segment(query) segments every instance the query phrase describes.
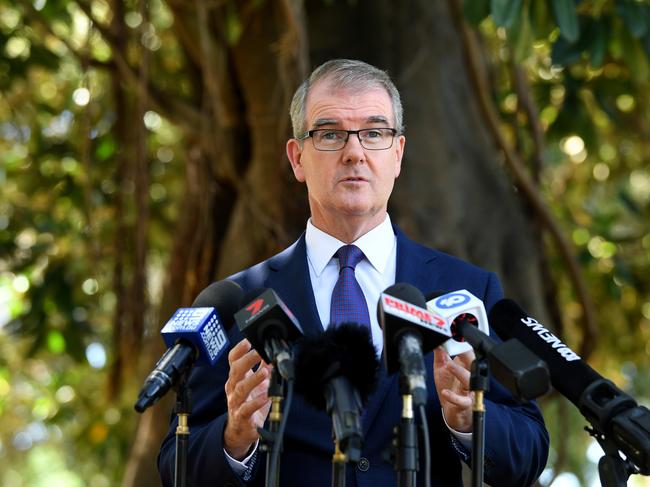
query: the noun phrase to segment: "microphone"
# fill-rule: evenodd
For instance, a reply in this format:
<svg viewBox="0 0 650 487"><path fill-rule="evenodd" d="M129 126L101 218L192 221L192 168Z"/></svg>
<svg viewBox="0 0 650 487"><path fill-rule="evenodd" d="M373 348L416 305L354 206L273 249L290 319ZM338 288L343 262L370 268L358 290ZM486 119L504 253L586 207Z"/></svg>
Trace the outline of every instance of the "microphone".
<svg viewBox="0 0 650 487"><path fill-rule="evenodd" d="M266 288L257 297L234 315L238 327L267 364L275 363L281 376L286 380L293 380L295 375L291 350L289 344L303 336L302 328L292 313L272 289Z"/></svg>
<svg viewBox="0 0 650 487"><path fill-rule="evenodd" d="M589 366L572 350L542 324L527 314L517 303L507 298L496 303L490 313L490 321L494 329L500 336L517 338L536 354L544 359L549 365L552 386L576 406L593 427L590 433L598 439L610 439L618 450L644 475L650 475L650 410L643 406L638 406L635 400Z"/></svg>
<svg viewBox="0 0 650 487"><path fill-rule="evenodd" d="M427 305L428 309L444 318L449 323L453 337L459 344L466 340L477 353L487 357L490 365L490 369L494 377L509 390L518 400L527 400L534 399L549 391L549 373L547 365L517 340L510 340L499 343L484 333L481 329L489 329L487 315L482 301L465 289L444 294L437 292L430 293Z"/></svg>
<svg viewBox="0 0 650 487"><path fill-rule="evenodd" d="M305 337L298 342L296 358L296 390L302 394L307 402L317 409L326 411L332 418L334 434L341 450L349 461L356 462L360 461L363 438L361 422L360 418L363 406L376 386L378 367L376 353L368 329L354 323L343 323L336 326L331 326L321 334Z"/></svg>
<svg viewBox="0 0 650 487"><path fill-rule="evenodd" d="M154 404L184 377L195 364L213 366L230 343L225 332L232 324L232 316L242 303L243 291L237 283L227 280L223 280L211 284L198 295L190 308L179 308L161 330L161 334L168 349L159 360L145 381L134 407L137 412L142 412Z"/></svg>
<svg viewBox="0 0 650 487"><path fill-rule="evenodd" d="M447 293L440 291L431 292L427 296L427 308L438 313L444 318L455 317L459 313L455 313L458 307L462 307L465 312L478 318L474 323L485 335L489 335L489 327L484 305L481 301L466 290L462 290L457 292ZM441 344L450 356L454 356L472 350L472 346L461 336L456 333L455 326L452 326L452 339Z"/></svg>
<svg viewBox="0 0 650 487"><path fill-rule="evenodd" d="M426 309L426 304L423 294L416 288L409 284L400 283L389 287L381 294L378 306L378 319L383 331L384 343L384 356L388 374L400 370L409 388L415 406L426 404L427 398L426 373L423 358L423 350L430 351L451 337L451 329L443 319Z"/></svg>

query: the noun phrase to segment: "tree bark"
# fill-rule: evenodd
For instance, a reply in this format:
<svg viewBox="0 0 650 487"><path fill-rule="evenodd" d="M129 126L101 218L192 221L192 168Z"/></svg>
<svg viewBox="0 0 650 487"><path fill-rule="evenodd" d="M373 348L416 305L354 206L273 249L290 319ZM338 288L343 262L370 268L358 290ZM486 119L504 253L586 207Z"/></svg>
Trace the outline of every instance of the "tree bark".
<svg viewBox="0 0 650 487"><path fill-rule="evenodd" d="M502 280L506 294L517 300L532 313L543 319L547 316L539 264L540 256L530 218L503 168L500 152L493 142L485 125L468 73L460 36L447 2L419 0L400 2L362 0L345 6L313 0L307 3L307 19L319 19L309 25L312 65L316 65L333 57L359 58L388 71L400 91L404 108L407 141L401 174L390 202L391 217L414 239L472 262L497 273Z"/></svg>
<svg viewBox="0 0 650 487"><path fill-rule="evenodd" d="M271 254L286 245L306 219L306 204L295 204L303 189L291 182L289 167L284 158L284 144L290 131L287 123L288 101L304 71L305 61L296 19L301 17L300 3L289 1L283 2L264 2L258 9L248 13L246 26L239 43L229 48L217 36L203 41L203 51L217 53L217 72L208 58L193 55L192 60L202 59L199 73L203 96L197 99L205 124L196 134L196 127L187 127L190 160L183 206L177 226L160 312L161 317L170 316L175 308L189 305L195 295L216 276L224 277ZM171 397L148 410L140 419L122 483L123 487L141 487L159 485L156 463L157 452L168 428ZM148 346L147 360L140 375L144 376L164 350L155 330ZM196 35L195 45L199 45L200 26L192 25L193 14L182 6L185 36ZM215 17L202 19L214 25L219 23L218 10L204 12ZM217 79L219 86L210 86Z"/></svg>

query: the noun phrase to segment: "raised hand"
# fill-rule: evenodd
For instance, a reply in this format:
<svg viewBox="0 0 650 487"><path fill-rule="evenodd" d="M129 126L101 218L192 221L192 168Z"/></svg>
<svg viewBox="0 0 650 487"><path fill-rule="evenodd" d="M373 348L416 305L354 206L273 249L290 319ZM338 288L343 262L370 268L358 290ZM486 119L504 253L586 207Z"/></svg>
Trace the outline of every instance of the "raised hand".
<svg viewBox="0 0 650 487"><path fill-rule="evenodd" d="M260 355L252 347L248 340L244 339L230 350L228 358L230 366L229 376L225 386L228 410L228 418L224 434L224 446L227 453L232 457L238 460L244 459L252 446L259 437L257 428L263 426L270 409L271 402L268 396L269 379L272 367L262 362ZM260 364L255 372L251 369Z"/></svg>

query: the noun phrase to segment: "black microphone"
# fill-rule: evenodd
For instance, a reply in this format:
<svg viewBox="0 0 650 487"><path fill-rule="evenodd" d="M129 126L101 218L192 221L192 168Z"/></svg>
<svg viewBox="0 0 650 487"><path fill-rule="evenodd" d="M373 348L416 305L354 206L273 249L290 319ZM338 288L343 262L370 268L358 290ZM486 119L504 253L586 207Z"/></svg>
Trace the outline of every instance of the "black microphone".
<svg viewBox="0 0 650 487"><path fill-rule="evenodd" d="M423 350L430 351L451 337L451 331L444 321L426 309L426 302L422 293L411 284L399 283L391 286L382 293L378 305L378 319L383 331L384 343L384 355L388 374L400 370L409 387L409 391L413 398L413 403L415 407L426 404L427 397L426 374L423 357Z"/></svg>
<svg viewBox="0 0 650 487"><path fill-rule="evenodd" d="M350 462L358 462L361 455L363 436L360 416L363 406L376 386L378 367L378 361L368 328L352 323L343 323L336 326L332 325L322 334L305 337L297 343L296 364L296 390L302 394L307 402L317 409L326 411L332 418L334 434L341 450Z"/></svg>
<svg viewBox="0 0 650 487"><path fill-rule="evenodd" d="M232 318L236 310L242 305L243 291L237 283L227 280L223 280L211 284L198 295L190 308L179 308L161 330L162 337L169 348L157 363L145 381L134 407L136 411L141 412L154 404L184 377L195 363L213 366L227 348L229 343L226 332L233 323Z"/></svg>
<svg viewBox="0 0 650 487"><path fill-rule="evenodd" d="M559 392L573 403L590 423L597 434L613 441L620 452L639 469L641 474L650 476L650 412L645 406L638 406L635 400L599 374L587 364L572 350L538 321L528 315L517 303L507 298L496 303L490 313L490 324L502 338L517 338L547 363L550 369L551 383Z"/></svg>
<svg viewBox="0 0 650 487"><path fill-rule="evenodd" d="M295 374L290 344L299 338L303 336L302 328L292 313L272 289L265 289L254 299L235 314L235 320L239 328L267 364L275 363L280 374L285 380L293 380Z"/></svg>
<svg viewBox="0 0 650 487"><path fill-rule="evenodd" d="M448 294L438 290L427 295L428 309L432 312L443 315L451 324L452 337L458 341L465 341L470 344L477 354L487 357L492 375L518 399L522 401L534 399L547 393L550 388L548 366L515 338L499 343L482 331L481 328L487 329L487 317L483 303L468 291L460 290Z"/></svg>

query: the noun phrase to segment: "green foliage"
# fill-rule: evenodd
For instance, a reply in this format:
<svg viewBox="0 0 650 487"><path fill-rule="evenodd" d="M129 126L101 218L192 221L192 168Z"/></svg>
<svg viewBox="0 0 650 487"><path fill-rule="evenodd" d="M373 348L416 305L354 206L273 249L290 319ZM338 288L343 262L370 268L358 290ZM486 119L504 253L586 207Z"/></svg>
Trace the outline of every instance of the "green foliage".
<svg viewBox="0 0 650 487"><path fill-rule="evenodd" d="M500 27L510 27L519 15L522 4L522 0L491 0L491 5L490 12L495 24Z"/></svg>
<svg viewBox="0 0 650 487"><path fill-rule="evenodd" d="M516 12L502 10L482 19L478 26L489 49L494 75L493 89L504 119L512 122L510 143L518 148L524 161L534 160L537 150L532 138L533 124L539 124L544 133L540 191L575 246L577 256L595 304L598 323L598 347L589 361L593 367L625 389L642 404L650 403L648 363L650 352L650 184L650 90L648 64L648 40L650 4L631 0L572 1L526 1ZM582 485L589 485L598 478L594 463L598 458L592 440L581 428L586 423L570 404L560 409L561 397L543 400L546 419L552 434L553 451L542 484L547 486L553 476L562 473L575 475ZM547 247L565 321L562 334L570 345L577 346L583 337L581 310L574 289L565 272L566 265L550 242ZM531 95L540 115L535 120L517 104L522 92L511 79L513 63L524 70ZM514 8L513 3L501 2L501 8ZM560 442L569 442L566 448L558 448Z"/></svg>
<svg viewBox="0 0 650 487"><path fill-rule="evenodd" d="M50 0L42 3L0 1L0 206L0 466L0 485L84 485L103 486L119 484L135 427L131 396L108 398L108 373L115 354L112 347L116 305L113 274L120 244L126 283L133 271L133 182L128 178L121 183L116 170L121 159L129 161L128 146L116 129L117 116L108 64L104 68L106 44L94 30L89 35L87 18L74 3ZM147 142L150 178L150 289L149 299L155 300L165 255L169 250L169 223L173 220L183 172L178 155L179 132L156 112L148 111ZM147 39L162 85L176 85L184 61L178 52L169 58L177 46L169 28L171 15L160 2L151 2L151 11L156 13ZM122 217L127 234L119 235L117 219ZM137 47L137 31L129 30L130 41ZM97 62L100 68L83 67L89 58ZM157 32L155 26L166 24L168 29ZM156 35L165 38L165 45L156 42ZM106 5L96 1L97 13Z"/></svg>
<svg viewBox="0 0 650 487"><path fill-rule="evenodd" d="M552 10L561 35L567 42L572 43L576 42L578 40L580 33L580 28L574 0L551 0Z"/></svg>

